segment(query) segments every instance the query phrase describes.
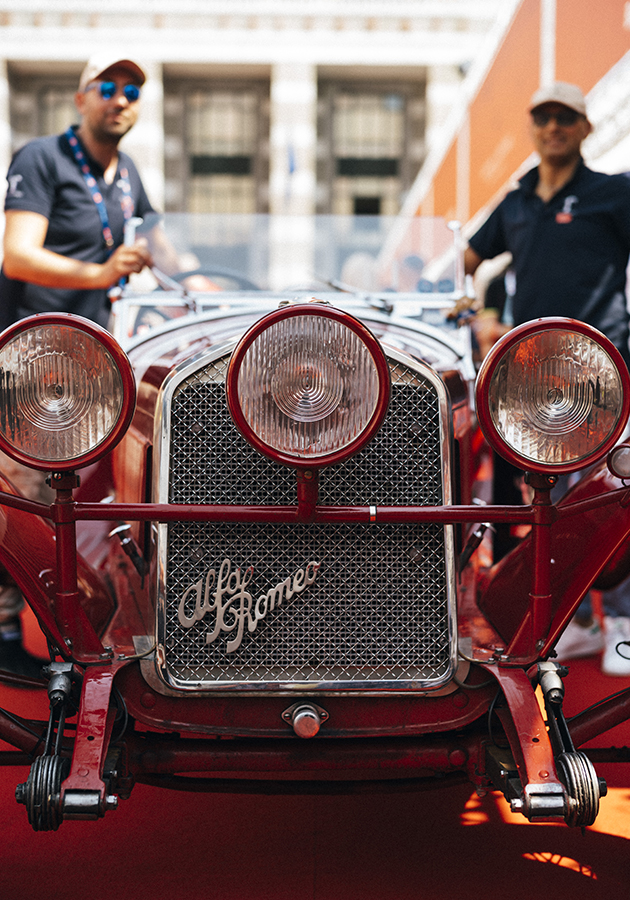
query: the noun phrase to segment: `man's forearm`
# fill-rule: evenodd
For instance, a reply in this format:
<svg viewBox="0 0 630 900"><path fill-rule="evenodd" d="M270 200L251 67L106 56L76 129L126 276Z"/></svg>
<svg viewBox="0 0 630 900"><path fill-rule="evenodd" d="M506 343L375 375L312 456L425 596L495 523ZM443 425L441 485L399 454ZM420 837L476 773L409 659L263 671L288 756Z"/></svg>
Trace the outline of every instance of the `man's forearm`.
<svg viewBox="0 0 630 900"><path fill-rule="evenodd" d="M32 248L27 252L16 252L6 247L3 265L5 274L12 279L31 283L46 287L76 289L101 289L110 287L112 283L104 265L93 262L86 262L63 256L43 248Z"/></svg>

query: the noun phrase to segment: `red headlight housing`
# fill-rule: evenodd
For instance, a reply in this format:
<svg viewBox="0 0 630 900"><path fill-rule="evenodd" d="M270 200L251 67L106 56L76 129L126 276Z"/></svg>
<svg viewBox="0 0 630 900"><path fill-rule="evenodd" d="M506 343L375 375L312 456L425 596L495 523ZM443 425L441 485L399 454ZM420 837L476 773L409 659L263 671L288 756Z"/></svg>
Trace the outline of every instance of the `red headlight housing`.
<svg viewBox="0 0 630 900"><path fill-rule="evenodd" d="M390 391L389 367L379 343L369 330L352 316L324 305L311 303L285 307L266 316L245 334L232 355L226 381L227 400L231 415L242 434L257 450L282 464L299 468L314 469L340 462L359 451L376 433L386 414Z"/></svg>
<svg viewBox="0 0 630 900"><path fill-rule="evenodd" d="M621 436L630 412L630 379L627 368L619 352L605 336L589 325L570 319L560 317L539 319L510 330L492 349L479 370L476 392L478 416L484 435L495 450L519 468L547 474L559 474L578 470L591 465L611 449Z"/></svg>
<svg viewBox="0 0 630 900"><path fill-rule="evenodd" d="M0 449L19 462L45 471L65 471L87 465L101 458L122 438L131 420L135 406L135 382L128 358L110 334L95 323L71 314L40 314L20 321L3 332L0 338Z"/></svg>

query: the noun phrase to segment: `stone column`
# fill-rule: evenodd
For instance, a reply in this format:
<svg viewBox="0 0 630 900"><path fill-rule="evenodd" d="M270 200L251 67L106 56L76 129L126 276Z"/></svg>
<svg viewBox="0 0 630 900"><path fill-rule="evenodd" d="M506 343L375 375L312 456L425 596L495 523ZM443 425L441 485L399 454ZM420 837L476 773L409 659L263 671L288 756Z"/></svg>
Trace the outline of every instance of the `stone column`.
<svg viewBox="0 0 630 900"><path fill-rule="evenodd" d="M139 170L147 193L154 207L161 212L164 208L164 139L163 116L163 89L162 66L158 63L146 64L140 60L147 74L147 80L142 90L141 109L137 123L121 144L121 149L130 154Z"/></svg>
<svg viewBox="0 0 630 900"><path fill-rule="evenodd" d="M462 84L463 74L457 67L450 65L432 65L427 70L427 87L426 98L427 104L425 142L427 147L433 147L439 140L450 113L457 104L460 94Z"/></svg>
<svg viewBox="0 0 630 900"><path fill-rule="evenodd" d="M312 217L315 211L316 189L317 101L317 68L310 64L281 63L273 66L271 84L270 130L270 211L272 218L270 279L273 287L281 288L293 285L302 285L312 280L314 231Z"/></svg>
<svg viewBox="0 0 630 900"><path fill-rule="evenodd" d="M272 69L270 123L270 209L273 214L312 214L315 208L316 177L317 107L317 84L316 67L309 64L287 64L276 64Z"/></svg>

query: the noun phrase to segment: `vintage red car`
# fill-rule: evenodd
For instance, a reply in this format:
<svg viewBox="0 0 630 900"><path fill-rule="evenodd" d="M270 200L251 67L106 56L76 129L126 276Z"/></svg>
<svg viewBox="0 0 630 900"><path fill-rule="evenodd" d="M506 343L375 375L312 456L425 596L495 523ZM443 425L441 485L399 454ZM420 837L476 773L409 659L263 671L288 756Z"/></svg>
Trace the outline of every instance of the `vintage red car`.
<svg viewBox="0 0 630 900"><path fill-rule="evenodd" d="M0 739L13 747L0 762L32 767L15 792L35 830L56 830L64 819L97 819L130 795L134 782L200 791L327 792L468 779L479 791L502 790L515 814L585 826L594 822L605 787L583 745L630 716L630 688L565 721L563 667L554 661L554 646L590 586L620 582L630 570L626 545L630 527L630 447L622 441L630 406L630 378L616 349L597 331L573 320L541 319L513 330L497 344L476 373L456 229L418 219L406 247L384 220L290 221L237 217L208 221L193 216L142 225L154 237L163 228L190 270L174 279L155 271L161 287L137 285L115 302L111 333L73 315L40 315L20 322L0 335L0 447L17 461L49 474L57 499L49 506L26 499L1 477L0 560L22 591L49 643L51 660L36 685L49 692L50 721L27 721L18 709L0 710ZM516 506L487 504L489 447L524 470L532 501ZM487 558L486 526L502 522L521 527L521 543L495 565ZM556 506L549 496L559 474L588 471ZM212 280L217 290L197 292L186 286L197 272Z"/></svg>

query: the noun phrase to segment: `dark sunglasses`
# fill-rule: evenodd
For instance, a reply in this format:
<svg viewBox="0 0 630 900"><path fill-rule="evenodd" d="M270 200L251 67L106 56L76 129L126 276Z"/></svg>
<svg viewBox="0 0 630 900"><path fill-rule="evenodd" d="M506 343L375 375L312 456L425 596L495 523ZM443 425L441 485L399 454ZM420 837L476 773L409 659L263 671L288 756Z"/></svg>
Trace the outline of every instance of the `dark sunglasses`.
<svg viewBox="0 0 630 900"><path fill-rule="evenodd" d="M117 94L117 87L115 82L111 81L104 81L89 86L86 90L90 90L95 87L97 87L102 98L106 100L112 99ZM140 97L140 87L134 84L127 84L122 88L122 92L129 103L137 102Z"/></svg>
<svg viewBox="0 0 630 900"><path fill-rule="evenodd" d="M567 127L575 125L579 118L583 118L578 112L567 108L555 113L546 112L541 110L537 111L536 110L531 113L534 124L538 127L545 127L553 118L559 127Z"/></svg>

